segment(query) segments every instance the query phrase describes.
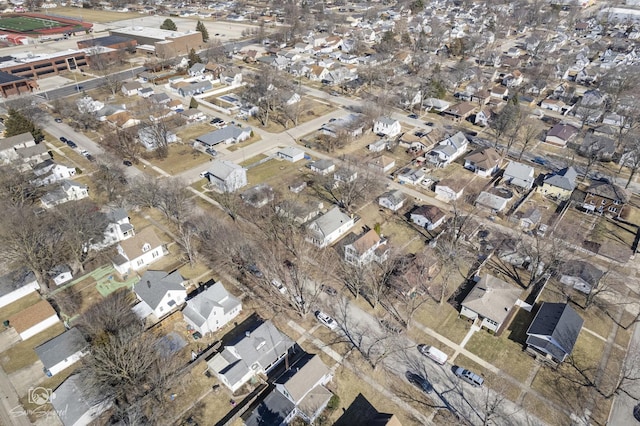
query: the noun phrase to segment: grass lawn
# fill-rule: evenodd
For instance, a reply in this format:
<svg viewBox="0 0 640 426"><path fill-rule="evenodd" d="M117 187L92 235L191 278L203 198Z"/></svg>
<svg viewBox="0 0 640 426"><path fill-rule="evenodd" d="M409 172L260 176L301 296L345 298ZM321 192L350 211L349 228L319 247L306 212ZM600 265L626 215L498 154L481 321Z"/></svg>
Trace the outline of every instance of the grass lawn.
<svg viewBox="0 0 640 426"><path fill-rule="evenodd" d="M415 314L414 319L425 326L429 327L456 343L460 343L467 333L470 328L470 322L458 318L458 312L447 302L442 305L436 304L424 304Z"/></svg>
<svg viewBox="0 0 640 426"><path fill-rule="evenodd" d="M206 363L202 362L197 365L182 378L179 385L175 386L173 390L176 396L173 402L174 416L186 412L179 417L186 420L190 416L199 424L213 424L223 418L226 413L232 408L229 403L230 396L224 386L220 386L216 390L212 390L213 385L218 383L214 377L207 377L204 373L207 368ZM189 410L190 406L202 396L203 399Z"/></svg>
<svg viewBox="0 0 640 426"><path fill-rule="evenodd" d="M30 365L37 361L38 357L33 349L43 343L64 332L65 328L61 321L25 341L20 342L3 352L0 358L0 363L7 374L12 373Z"/></svg>
<svg viewBox="0 0 640 426"><path fill-rule="evenodd" d="M127 13L123 13L111 11L107 11L100 9L92 9L69 7L57 7L54 12L58 15L80 18L86 22L92 22L101 23L124 20L129 19L138 18L142 15L133 12Z"/></svg>
<svg viewBox="0 0 640 426"><path fill-rule="evenodd" d="M242 142L237 143L230 145L227 146L227 150L232 152L250 145L261 140L261 137L255 132L253 132L253 136L252 136L248 139Z"/></svg>
<svg viewBox="0 0 640 426"><path fill-rule="evenodd" d="M571 420L565 414L554 409L544 400L539 398L535 395L530 393L522 400L522 408L546 423L552 425L565 425L572 424Z"/></svg>
<svg viewBox="0 0 640 426"><path fill-rule="evenodd" d="M153 156L147 159L152 165L156 166L170 174L175 175L203 164L208 163L211 158L209 155L195 149L189 145L183 144L170 144L168 148L168 156L163 159L158 159L157 157Z"/></svg>
<svg viewBox="0 0 640 426"><path fill-rule="evenodd" d="M511 401L516 401L521 391L519 387L482 367L463 355L459 355L455 360L455 364L465 368L483 377L485 381L483 385L503 395ZM461 382L461 386L470 386L463 382Z"/></svg>
<svg viewBox="0 0 640 426"><path fill-rule="evenodd" d="M596 226L586 239L602 243L613 243L622 244L628 247L631 247L634 241L635 235L637 230L636 227L627 225L626 224L614 221L605 217L602 217L597 220Z"/></svg>
<svg viewBox="0 0 640 426"><path fill-rule="evenodd" d="M483 330L481 330L473 334L473 335L466 345L465 348L493 365L497 366L507 374L521 382L525 381L529 375L534 365L535 361L532 357L523 352L521 344L513 341L508 338L505 333L498 337L494 336Z"/></svg>
<svg viewBox="0 0 640 426"><path fill-rule="evenodd" d="M213 271L207 266L203 263L199 262L192 266L188 262L179 268L179 270L183 277L189 280L194 280L204 274L203 278L200 278L199 281L204 282L209 279L213 277Z"/></svg>
<svg viewBox="0 0 640 426"><path fill-rule="evenodd" d="M328 104L324 101L317 101L313 98L304 96L298 105L300 108L300 113L298 119L298 125L302 124L306 122L327 114L335 109L331 104ZM249 124L255 127L259 127L271 133L279 133L288 130L279 122L277 122L271 117L267 126L262 126L262 122L256 118L249 119ZM289 126L288 128L294 127L292 121L287 122Z"/></svg>
<svg viewBox="0 0 640 426"><path fill-rule="evenodd" d="M416 253L424 248L424 242L425 238L418 233L409 224L404 222L401 218L394 218L392 217L381 225L381 231L394 247L405 247L404 252L411 253Z"/></svg>
<svg viewBox="0 0 640 426"><path fill-rule="evenodd" d="M68 25L53 20L19 16L0 17L0 29L4 29L12 31L25 32L30 32L36 30L61 27Z"/></svg>
<svg viewBox="0 0 640 426"><path fill-rule="evenodd" d="M299 167L297 164L286 161L273 159L252 168L247 171L247 177L249 185L255 185L261 183L267 183L271 185L275 188L281 188L283 179L287 179L291 177Z"/></svg>
<svg viewBox="0 0 640 426"><path fill-rule="evenodd" d="M1 308L0 309L0 318L4 319L8 318L25 309L30 306L34 305L42 299L37 292L34 292L20 299Z"/></svg>
<svg viewBox="0 0 640 426"><path fill-rule="evenodd" d="M248 167L259 162L260 161L268 157L264 154L260 154L255 156L254 156L239 163L237 164L244 167Z"/></svg>
<svg viewBox="0 0 640 426"><path fill-rule="evenodd" d="M217 129L206 123L193 123L182 127L176 131L176 136L180 138L185 144L204 134L209 133Z"/></svg>

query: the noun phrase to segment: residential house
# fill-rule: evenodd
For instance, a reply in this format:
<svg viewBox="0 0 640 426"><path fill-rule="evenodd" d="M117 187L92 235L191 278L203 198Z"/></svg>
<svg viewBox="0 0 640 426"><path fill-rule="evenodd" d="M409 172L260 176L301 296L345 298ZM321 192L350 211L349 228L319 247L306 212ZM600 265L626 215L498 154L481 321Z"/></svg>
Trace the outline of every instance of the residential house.
<svg viewBox="0 0 640 426"><path fill-rule="evenodd" d="M124 129L136 126L140 124L141 120L133 116L130 112L126 111L119 111L104 117L104 121L117 128ZM157 114L162 114L162 112L158 110ZM150 120L152 117L150 115ZM152 119L155 120L155 117Z"/></svg>
<svg viewBox="0 0 640 426"><path fill-rule="evenodd" d="M272 390L255 408L253 411L249 412L246 418L244 418L242 424L245 426L261 426L265 425L284 426L289 425L294 419L296 414L295 405L292 401L276 390Z"/></svg>
<svg viewBox="0 0 640 426"><path fill-rule="evenodd" d="M380 139L368 145L367 146L368 150L372 152L381 152L386 150L390 142L386 139Z"/></svg>
<svg viewBox="0 0 640 426"><path fill-rule="evenodd" d="M405 194L399 190L392 190L381 195L378 200L379 205L383 207L393 211L397 211L402 208L407 198Z"/></svg>
<svg viewBox="0 0 640 426"><path fill-rule="evenodd" d="M208 178L211 186L222 192L233 192L247 185L248 182L245 168L227 160L214 160L208 168Z"/></svg>
<svg viewBox="0 0 640 426"><path fill-rule="evenodd" d="M631 197L630 191L614 184L604 181L593 181L586 191L586 195L583 204L583 208L587 211L602 214L611 215L615 217L620 217Z"/></svg>
<svg viewBox="0 0 640 426"><path fill-rule="evenodd" d="M206 147L212 147L221 143L229 144L241 142L251 137L252 131L251 127L244 128L237 126L229 125L200 136L195 138L196 142Z"/></svg>
<svg viewBox="0 0 640 426"><path fill-rule="evenodd" d="M334 178L334 187L339 185L348 183L353 182L357 179L358 175L357 170L349 167L341 167L335 171L333 176Z"/></svg>
<svg viewBox="0 0 640 426"><path fill-rule="evenodd" d="M563 263L559 268L560 280L561 284L570 285L575 289L583 293L588 294L599 285L599 283L603 278L606 273L592 264L594 263L578 260L571 260Z"/></svg>
<svg viewBox="0 0 640 426"><path fill-rule="evenodd" d="M298 224L303 224L317 217L322 214L322 210L325 205L321 202L298 202L290 200L285 200L277 205L275 210L277 214Z"/></svg>
<svg viewBox="0 0 640 426"><path fill-rule="evenodd" d="M138 95L138 92L143 88L141 84L140 83L136 81L131 81L133 82L126 82L122 84L121 90L125 96L131 96Z"/></svg>
<svg viewBox="0 0 640 426"><path fill-rule="evenodd" d="M61 181L60 187L47 193L41 197L41 202L45 208L51 208L57 205L72 201L83 199L88 197L88 187L82 184L69 180L65 179Z"/></svg>
<svg viewBox="0 0 640 426"><path fill-rule="evenodd" d="M49 271L49 276L56 286L59 286L68 282L73 278L72 272L71 268L67 265L58 265Z"/></svg>
<svg viewBox="0 0 640 426"><path fill-rule="evenodd" d="M90 249L97 250L107 247L118 242L125 240L134 236L135 232L133 225L130 223L130 219L126 210L122 208L115 208L107 211L106 216L108 224L104 232L102 241L91 244Z"/></svg>
<svg viewBox="0 0 640 426"><path fill-rule="evenodd" d="M23 148L16 148L15 151L17 158L13 163L21 170L28 170L41 163L51 159L52 157L46 144L42 143L36 145Z"/></svg>
<svg viewBox="0 0 640 426"><path fill-rule="evenodd" d="M441 265L435 252L432 247L425 247L422 252L416 254L410 253L399 258L395 265L391 275L390 286L395 292L405 298L415 297L416 292L424 292L429 285L431 281L439 272Z"/></svg>
<svg viewBox="0 0 640 426"><path fill-rule="evenodd" d="M149 98L153 103L158 104L166 104L170 102L171 98L165 93L158 93L149 97Z"/></svg>
<svg viewBox="0 0 640 426"><path fill-rule="evenodd" d="M460 315L473 321L480 320L480 326L498 334L502 331L502 327L505 326L511 312L514 306L523 292L523 290L512 285L490 274L485 274L476 283L469 294L466 296L461 305Z"/></svg>
<svg viewBox="0 0 640 426"><path fill-rule="evenodd" d="M59 323L60 321L55 311L48 301L42 300L28 307L7 318L9 324L18 334L22 340L26 340L47 329Z"/></svg>
<svg viewBox="0 0 640 426"><path fill-rule="evenodd" d="M223 69L220 73L220 80L222 83L232 87L236 87L242 85L243 77L241 69L234 67L230 67Z"/></svg>
<svg viewBox="0 0 640 426"><path fill-rule="evenodd" d="M227 346L207 362L208 368L226 386L234 393L255 376L267 374L281 362L295 344L291 339L275 327L271 321L262 322L257 328L247 332L238 339Z"/></svg>
<svg viewBox="0 0 640 426"><path fill-rule="evenodd" d="M207 119L207 115L202 111L198 109L194 108L189 108L191 109L184 110L181 112L181 116L185 118L185 119L188 123L195 122L203 121Z"/></svg>
<svg viewBox="0 0 640 426"><path fill-rule="evenodd" d="M527 331L526 352L533 356L537 359L555 366L563 362L572 352L583 325L584 321L571 306L565 303L557 303L543 302Z"/></svg>
<svg viewBox="0 0 640 426"><path fill-rule="evenodd" d="M299 180L294 182L288 187L290 191L296 194L297 194L303 191L307 186L307 182L303 180Z"/></svg>
<svg viewBox="0 0 640 426"><path fill-rule="evenodd" d="M561 100L552 98L546 98L541 102L540 106L541 108L553 111L562 113L567 107L565 103Z"/></svg>
<svg viewBox="0 0 640 426"><path fill-rule="evenodd" d="M49 185L62 180L74 177L76 173L76 168L54 163L52 159L48 159L43 162L38 164L33 167L33 171L37 178L33 182L35 185L40 186Z"/></svg>
<svg viewBox="0 0 640 426"><path fill-rule="evenodd" d="M463 132L457 132L457 133L438 143L428 154L428 158L430 162L442 167L446 166L461 156L467 151L468 141Z"/></svg>
<svg viewBox="0 0 640 426"><path fill-rule="evenodd" d="M324 409L328 403L333 394L324 386L331 381L333 376L330 370L322 361L318 355L305 356L297 362L284 374L276 380L273 393L277 392L284 396L293 403L294 407L293 417L299 416L308 424L312 424ZM254 426L265 424L260 422L252 424L251 417L244 424ZM265 412L258 406L254 412L259 415Z"/></svg>
<svg viewBox="0 0 640 426"><path fill-rule="evenodd" d="M501 100L506 99L509 94L509 90L508 88L504 86L498 85L499 86L495 86L491 89L490 96Z"/></svg>
<svg viewBox="0 0 640 426"><path fill-rule="evenodd" d="M88 343L78 328L74 327L38 346L33 349L44 366L44 371L47 376L51 377L59 373L77 362L88 353L87 349Z"/></svg>
<svg viewBox="0 0 640 426"><path fill-rule="evenodd" d="M599 161L611 161L616 151L616 146L614 140L608 137L590 132L584 137L583 141L578 150L579 154L585 157L598 160Z"/></svg>
<svg viewBox="0 0 640 426"><path fill-rule="evenodd" d="M499 170L499 168L501 157L494 147L487 148L480 148L475 150L465 157L464 168L469 170L482 177L490 177Z"/></svg>
<svg viewBox="0 0 640 426"><path fill-rule="evenodd" d="M140 281L133 286L133 291L141 303L134 308L139 317L145 318L152 313L159 319L171 313L177 309L185 302L187 294L185 286L186 279L177 271L169 273L162 271L148 270L141 276Z"/></svg>
<svg viewBox="0 0 640 426"><path fill-rule="evenodd" d="M336 167L332 160L326 159L322 159L311 162L308 166L314 173L324 176L335 171Z"/></svg>
<svg viewBox="0 0 640 426"><path fill-rule="evenodd" d="M373 261L380 263L384 262L388 258L389 249L386 245L387 239L381 236L374 230L369 230L358 237L352 233L346 239L351 241L343 245L344 251L344 259L347 263L360 266L367 265Z"/></svg>
<svg viewBox="0 0 640 426"><path fill-rule="evenodd" d="M164 243L158 237L151 226L145 228L134 236L128 239L119 242L117 246L118 253L112 262L117 272L123 275L127 274L131 271L135 271L146 268L153 263L159 260L168 253Z"/></svg>
<svg viewBox="0 0 640 426"><path fill-rule="evenodd" d="M519 224L522 229L526 231L531 231L537 227L540 222L542 218L542 214L540 210L535 207L531 207L519 215Z"/></svg>
<svg viewBox="0 0 640 426"><path fill-rule="evenodd" d="M188 97L197 95L213 89L212 83L208 79L203 81L193 82L188 85L180 87L178 90L178 94L183 97Z"/></svg>
<svg viewBox="0 0 640 426"><path fill-rule="evenodd" d="M563 123L559 123L552 127L547 133L545 138L545 142L556 146L565 147L568 142L575 137L578 133L578 129L572 125Z"/></svg>
<svg viewBox="0 0 640 426"><path fill-rule="evenodd" d="M412 222L422 227L424 227L428 230L432 230L436 228L441 225L446 217L445 213L439 208L435 206L431 205L423 205L416 208L411 212L410 216Z"/></svg>
<svg viewBox="0 0 640 426"><path fill-rule="evenodd" d="M205 68L205 64L199 63L194 63L188 70L188 72L189 76L194 77L201 76L204 74Z"/></svg>
<svg viewBox="0 0 640 426"><path fill-rule="evenodd" d="M270 185L262 183L254 186L250 188L244 192L240 195L241 199L247 204L255 208L260 208L265 206L270 202L274 200L274 193L273 189Z"/></svg>
<svg viewBox="0 0 640 426"><path fill-rule="evenodd" d="M138 140L146 149L150 151L155 149L159 146L166 146L167 144L176 143L178 139L177 135L164 126L146 126L138 128Z"/></svg>
<svg viewBox="0 0 640 426"><path fill-rule="evenodd" d="M503 85L509 88L512 88L520 86L523 82L524 78L522 73L518 70L515 70L510 73L507 74L502 80L502 85Z"/></svg>
<svg viewBox="0 0 640 426"><path fill-rule="evenodd" d="M326 78L326 77L329 72L330 71L326 68L318 65L312 65L307 76L311 81L315 81L319 82Z"/></svg>
<svg viewBox="0 0 640 426"><path fill-rule="evenodd" d="M304 151L297 148L288 146L277 151L276 156L287 161L294 163L304 159L305 155Z"/></svg>
<svg viewBox="0 0 640 426"><path fill-rule="evenodd" d="M512 196L507 197L500 193L495 193L484 191L482 191L475 200L474 205L486 208L494 212L499 212L505 209Z"/></svg>
<svg viewBox="0 0 640 426"><path fill-rule="evenodd" d="M155 93L153 88L151 87L144 87L146 88L142 88L138 91L138 95L142 98L146 99L150 97Z"/></svg>
<svg viewBox="0 0 640 426"><path fill-rule="evenodd" d="M5 164L13 162L19 158L16 152L18 149L36 146L35 141L31 133L27 132L21 134L0 139L0 159L2 159Z"/></svg>
<svg viewBox="0 0 640 426"><path fill-rule="evenodd" d="M425 178L426 176L425 170L424 172L422 168L406 168L401 170L397 176L398 181L403 184L419 185Z"/></svg>
<svg viewBox="0 0 640 426"><path fill-rule="evenodd" d="M341 211L338 206L336 206L309 224L308 227L309 234L307 240L319 247L323 248L335 242L353 227L355 222L353 218Z"/></svg>
<svg viewBox="0 0 640 426"><path fill-rule="evenodd" d="M401 126L399 121L389 117L379 117L374 123L373 128L373 132L378 135L389 137L395 137L401 133Z"/></svg>
<svg viewBox="0 0 640 426"><path fill-rule="evenodd" d="M10 304L39 290L40 286L34 273L29 269L22 267L0 276L0 308Z"/></svg>
<svg viewBox="0 0 640 426"><path fill-rule="evenodd" d="M557 172L548 174L544 179L542 184L537 191L544 195L560 201L565 201L570 198L576 186L577 173L573 167L567 167Z"/></svg>
<svg viewBox="0 0 640 426"><path fill-rule="evenodd" d="M51 398L50 402L53 407L53 411L58 417L63 426L85 426L93 423L104 412L111 406L111 402L98 397L94 397L92 392L86 388L85 379L79 374L75 374L69 377L56 388L54 392L55 398Z"/></svg>
<svg viewBox="0 0 640 426"><path fill-rule="evenodd" d="M428 98L423 101L423 107L429 110L433 110L437 112L441 113L448 109L451 105L451 103L437 98Z"/></svg>
<svg viewBox="0 0 640 426"><path fill-rule="evenodd" d="M519 187L527 190L532 188L535 179L534 175L535 171L533 167L521 163L510 161L504 171L503 177L503 181L511 185Z"/></svg>
<svg viewBox="0 0 640 426"><path fill-rule="evenodd" d="M368 167L380 173L385 174L391 171L395 166L395 159L391 157L384 155L375 158L368 162Z"/></svg>
<svg viewBox="0 0 640 426"><path fill-rule="evenodd" d="M227 291L222 283L219 281L212 285L188 300L186 305L182 312L185 321L191 329L203 335L214 332L221 328L230 322L240 314L242 309L242 305L240 300Z"/></svg>
<svg viewBox="0 0 640 426"><path fill-rule="evenodd" d="M446 178L436 183L435 188L436 197L445 201L449 202L457 200L462 197L466 184L467 183L459 179L453 178Z"/></svg>
<svg viewBox="0 0 640 426"><path fill-rule="evenodd" d="M474 120L474 124L480 126L485 127L489 125L489 123L495 115L495 114L491 108L486 107L481 109L478 113L475 114Z"/></svg>
<svg viewBox="0 0 640 426"><path fill-rule="evenodd" d="M460 122L465 120L476 111L476 105L468 102L463 102L458 104L451 106L444 111L443 114L446 117L456 122Z"/></svg>
<svg viewBox="0 0 640 426"><path fill-rule="evenodd" d="M335 138L353 139L359 137L364 132L362 115L358 114L350 114L345 117L338 118L325 124L320 128L320 132L325 135Z"/></svg>

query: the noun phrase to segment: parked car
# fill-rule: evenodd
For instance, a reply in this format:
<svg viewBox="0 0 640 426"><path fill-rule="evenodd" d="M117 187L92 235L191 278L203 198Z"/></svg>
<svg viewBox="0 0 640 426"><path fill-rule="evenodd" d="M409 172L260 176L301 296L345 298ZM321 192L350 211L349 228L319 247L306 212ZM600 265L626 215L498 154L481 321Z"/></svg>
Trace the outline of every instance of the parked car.
<svg viewBox="0 0 640 426"><path fill-rule="evenodd" d="M199 176L202 178L207 178L209 174L209 172L208 171L204 171L199 174Z"/></svg>
<svg viewBox="0 0 640 426"><path fill-rule="evenodd" d="M88 154L84 157L87 157L85 158L91 162L95 161L95 158L90 154Z"/></svg>
<svg viewBox="0 0 640 426"><path fill-rule="evenodd" d="M428 380L421 375L416 373L414 373L407 371L406 373L406 377L408 381L418 387L423 391L428 394L433 393L433 387Z"/></svg>
<svg viewBox="0 0 640 426"><path fill-rule="evenodd" d="M413 119L418 119L418 115L414 114L410 114L409 113L408 118Z"/></svg>
<svg viewBox="0 0 640 426"><path fill-rule="evenodd" d="M325 326L330 329L334 330L338 328L338 325L336 321L328 315L321 311L317 311L315 314L317 319Z"/></svg>
<svg viewBox="0 0 640 426"><path fill-rule="evenodd" d="M249 264L247 267L247 269L250 273L258 278L262 278L263 276L263 274L258 267L254 264Z"/></svg>
<svg viewBox="0 0 640 426"><path fill-rule="evenodd" d="M211 148L207 148L205 151L205 152L214 157L217 156L218 152L215 149Z"/></svg>
<svg viewBox="0 0 640 426"><path fill-rule="evenodd" d="M417 346L419 352L423 355L430 358L436 362L442 365L446 363L448 356L443 352L432 346L421 344Z"/></svg>
<svg viewBox="0 0 640 426"><path fill-rule="evenodd" d="M62 119L60 118L55 118L54 122L55 121L57 123L62 123Z"/></svg>
<svg viewBox="0 0 640 426"><path fill-rule="evenodd" d="M483 385L484 379L478 375L469 370L459 367L453 373L464 381L476 387L480 387Z"/></svg>
<svg viewBox="0 0 640 426"><path fill-rule="evenodd" d="M67 143L67 139L63 136L62 136L58 139L62 142L66 144Z"/></svg>
<svg viewBox="0 0 640 426"><path fill-rule="evenodd" d="M80 151L80 154L86 157L86 156L90 154L89 153L88 151L83 149L83 150Z"/></svg>
<svg viewBox="0 0 640 426"><path fill-rule="evenodd" d="M322 285L321 288L321 290L331 296L335 296L337 295L337 291L332 287L327 285Z"/></svg>
<svg viewBox="0 0 640 426"><path fill-rule="evenodd" d="M381 320L380 323L383 328L384 329L392 333L399 334L403 332L403 328L400 326L388 320Z"/></svg>
<svg viewBox="0 0 640 426"><path fill-rule="evenodd" d="M272 279L271 283L281 294L285 294L287 291L286 287L282 284L282 282L276 279Z"/></svg>
<svg viewBox="0 0 640 426"><path fill-rule="evenodd" d="M134 164L129 160L124 160L123 162L123 166L124 165L128 167L130 167Z"/></svg>
<svg viewBox="0 0 640 426"><path fill-rule="evenodd" d="M68 146L74 149L78 147L77 146L73 141L69 140L67 140L66 143Z"/></svg>

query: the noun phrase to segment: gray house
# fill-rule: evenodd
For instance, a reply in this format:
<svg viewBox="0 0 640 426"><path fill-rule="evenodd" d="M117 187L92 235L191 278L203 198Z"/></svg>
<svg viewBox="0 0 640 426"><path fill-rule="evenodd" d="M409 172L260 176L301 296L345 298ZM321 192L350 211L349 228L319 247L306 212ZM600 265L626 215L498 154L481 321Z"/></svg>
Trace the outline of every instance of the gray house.
<svg viewBox="0 0 640 426"><path fill-rule="evenodd" d="M561 276L560 280L561 284L570 285L575 289L586 294L589 294L593 288L597 286L600 281L604 276L605 272L588 262L577 260L571 260L562 264L559 271Z"/></svg>
<svg viewBox="0 0 640 426"><path fill-rule="evenodd" d="M516 162L511 161L506 168L503 175L503 180L511 185L520 187L524 189L531 189L535 180L534 172L535 172L533 167Z"/></svg>
<svg viewBox="0 0 640 426"><path fill-rule="evenodd" d="M259 374L266 374L280 363L295 344L290 338L278 330L272 322L266 321L253 330L247 332L238 340L227 346L207 362L208 369L218 377L220 381L234 393L253 377Z"/></svg>
<svg viewBox="0 0 640 426"><path fill-rule="evenodd" d="M88 344L81 332L76 328L72 328L67 331L42 344L34 349L44 367L45 374L50 377L55 375L77 362L85 355Z"/></svg>
<svg viewBox="0 0 640 426"><path fill-rule="evenodd" d="M212 162L208 170L208 178L211 185L223 192L233 192L247 185L246 169L230 161L224 160L217 160Z"/></svg>
<svg viewBox="0 0 640 426"><path fill-rule="evenodd" d="M186 86L180 87L177 92L183 97L187 97L203 93L213 88L211 81L207 80L203 80L205 81L195 82L190 84Z"/></svg>
<svg viewBox="0 0 640 426"><path fill-rule="evenodd" d="M512 285L490 274L485 274L476 284L471 291L463 301L461 308L460 315L472 320L480 320L480 326L498 334L507 320L511 311L523 292L523 290Z"/></svg>
<svg viewBox="0 0 640 426"><path fill-rule="evenodd" d="M526 352L538 359L555 366L564 361L572 351L576 342L584 321L568 304L562 303L553 303L543 302L531 325L527 331Z"/></svg>
<svg viewBox="0 0 640 426"><path fill-rule="evenodd" d="M206 147L212 147L221 143L229 144L241 142L247 139L251 136L252 130L250 127L244 128L232 125L213 131L195 138L196 142Z"/></svg>
<svg viewBox="0 0 640 426"><path fill-rule="evenodd" d="M76 426L87 425L91 423L110 407L111 403L104 401L100 401L96 398L92 398L90 392L84 388L84 383L83 379L80 375L76 374L66 379L62 384L55 389L54 393L55 397L43 402L50 402L55 412L64 426Z"/></svg>
<svg viewBox="0 0 640 426"><path fill-rule="evenodd" d="M169 274L163 271L155 271L149 270L143 274L139 282L132 289L141 303L134 308L139 316L144 318L152 313L158 318L168 315L184 303L186 298L186 290L184 286L185 280L177 270Z"/></svg>

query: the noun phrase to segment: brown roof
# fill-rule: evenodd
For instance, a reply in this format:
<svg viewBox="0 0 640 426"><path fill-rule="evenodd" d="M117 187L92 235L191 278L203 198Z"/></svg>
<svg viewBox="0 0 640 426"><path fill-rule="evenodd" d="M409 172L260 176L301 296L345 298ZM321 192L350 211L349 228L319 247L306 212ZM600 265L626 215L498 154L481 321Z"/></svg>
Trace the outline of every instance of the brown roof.
<svg viewBox="0 0 640 426"><path fill-rule="evenodd" d="M446 114L461 116L465 116L469 114L476 109L476 105L472 104L468 102L463 102L452 106L445 111Z"/></svg>
<svg viewBox="0 0 640 426"><path fill-rule="evenodd" d="M466 182L463 181L459 179L450 178L446 178L439 181L436 185L437 186L443 187L447 187L451 189L456 193L462 190L466 186Z"/></svg>
<svg viewBox="0 0 640 426"><path fill-rule="evenodd" d="M151 246L151 250L163 244L162 242L156 234L151 226L139 232L133 237L120 242L120 245L130 261L139 257L144 253L142 249L147 242Z"/></svg>
<svg viewBox="0 0 640 426"><path fill-rule="evenodd" d="M53 315L57 315L55 311L48 301L42 299L41 301L17 313L8 319L10 324L15 330L16 332L21 333L38 324Z"/></svg>
<svg viewBox="0 0 640 426"><path fill-rule="evenodd" d="M485 170L488 170L497 165L500 159L500 154L492 147L487 148L481 148L474 151L465 157L465 160L472 162L477 166Z"/></svg>
<svg viewBox="0 0 640 426"><path fill-rule="evenodd" d="M485 274L462 302L463 306L475 312L485 318L501 323L506 319L511 309L524 291L520 288L516 287L490 274Z"/></svg>
<svg viewBox="0 0 640 426"><path fill-rule="evenodd" d="M414 210L413 214L421 215L428 219L432 223L436 222L446 215L441 209L436 206L430 205L424 205L419 207Z"/></svg>
<svg viewBox="0 0 640 426"><path fill-rule="evenodd" d="M392 158L384 155L381 156L373 159L372 159L370 163L371 165L380 167L384 168L390 165L395 163L395 159Z"/></svg>
<svg viewBox="0 0 640 426"><path fill-rule="evenodd" d="M553 136L557 137L562 140L567 141L578 133L578 129L568 124L561 124L560 123L552 127L547 134L547 137L551 137Z"/></svg>
<svg viewBox="0 0 640 426"><path fill-rule="evenodd" d="M298 402L311 390L310 388L316 384L321 378L329 373L329 370L320 358L319 356L315 355L288 380L284 384L288 392L295 401Z"/></svg>
<svg viewBox="0 0 640 426"><path fill-rule="evenodd" d="M324 67L316 65L312 65L314 66L311 66L311 74L315 75L316 76L320 76L325 69Z"/></svg>
<svg viewBox="0 0 640 426"><path fill-rule="evenodd" d="M367 232L358 238L353 244L354 248L361 254L365 252L380 242L380 236L372 229Z"/></svg>

